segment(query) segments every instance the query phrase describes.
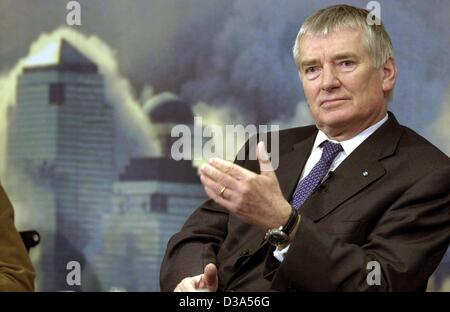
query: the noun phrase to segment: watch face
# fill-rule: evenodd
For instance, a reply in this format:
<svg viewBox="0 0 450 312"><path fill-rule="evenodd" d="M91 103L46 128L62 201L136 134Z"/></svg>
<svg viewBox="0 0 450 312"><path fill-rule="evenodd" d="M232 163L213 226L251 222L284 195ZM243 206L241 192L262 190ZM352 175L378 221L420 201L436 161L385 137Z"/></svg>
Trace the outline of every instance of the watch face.
<svg viewBox="0 0 450 312"><path fill-rule="evenodd" d="M286 243L288 241L288 237L285 233L280 230L274 230L269 234L267 240L268 238L269 243L276 246L282 244Z"/></svg>

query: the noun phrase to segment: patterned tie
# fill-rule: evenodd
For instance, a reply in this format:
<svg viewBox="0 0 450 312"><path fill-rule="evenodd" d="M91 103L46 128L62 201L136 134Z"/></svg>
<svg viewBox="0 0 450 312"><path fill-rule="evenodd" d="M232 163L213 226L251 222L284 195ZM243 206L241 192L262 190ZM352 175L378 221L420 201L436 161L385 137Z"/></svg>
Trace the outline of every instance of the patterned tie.
<svg viewBox="0 0 450 312"><path fill-rule="evenodd" d="M306 200L314 191L323 179L327 173L333 161L338 154L343 150L340 144L333 143L327 140L323 142L320 146L323 146L322 156L307 176L299 182L293 196L292 197L291 204L295 209L299 209L300 207Z"/></svg>

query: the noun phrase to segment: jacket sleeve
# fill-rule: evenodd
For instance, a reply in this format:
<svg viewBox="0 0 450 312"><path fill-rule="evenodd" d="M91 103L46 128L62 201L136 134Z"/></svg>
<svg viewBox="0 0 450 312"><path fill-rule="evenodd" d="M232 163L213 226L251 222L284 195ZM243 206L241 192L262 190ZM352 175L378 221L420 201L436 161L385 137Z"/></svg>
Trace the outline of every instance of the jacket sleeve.
<svg viewBox="0 0 450 312"><path fill-rule="evenodd" d="M34 283L35 273L29 257L21 238L14 225L14 215L12 206L6 194L0 185L0 291L34 291Z"/></svg>
<svg viewBox="0 0 450 312"><path fill-rule="evenodd" d="M216 263L215 259L219 248L226 236L227 231L228 215L225 209L216 204L212 200L208 200L192 214L184 225L180 232L176 233L169 241L164 259L162 263L160 275L160 283L161 291L173 291L179 282L186 277L194 276L202 273L205 266L210 262Z"/></svg>
<svg viewBox="0 0 450 312"><path fill-rule="evenodd" d="M281 264L274 259L270 252L265 262L265 278L272 280L272 288L281 291L420 291L426 287L428 278L435 270L445 253L450 242L450 168L446 167L432 172L418 181L390 206L378 221L368 237L366 243L361 246L346 243L338 238L320 230L312 220L302 216L297 233L284 260ZM380 285L367 282L368 275L375 268L367 265L372 261L378 262L380 270Z"/></svg>
<svg viewBox="0 0 450 312"><path fill-rule="evenodd" d="M208 263L216 263L216 258L218 251L228 232L228 226L229 214L227 210L210 199L202 204L187 220L180 231L173 236L169 241L160 271L160 287L161 291L173 291L178 284L185 278L201 274ZM249 145L256 149L255 140L248 140L238 154L243 157L237 157L236 164L240 166L245 166L245 160L248 156Z"/></svg>

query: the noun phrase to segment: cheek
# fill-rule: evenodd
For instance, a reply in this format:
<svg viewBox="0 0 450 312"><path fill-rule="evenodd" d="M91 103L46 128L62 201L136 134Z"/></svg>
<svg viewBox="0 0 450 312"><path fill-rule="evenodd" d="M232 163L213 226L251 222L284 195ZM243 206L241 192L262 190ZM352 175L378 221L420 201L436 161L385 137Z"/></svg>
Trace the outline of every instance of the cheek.
<svg viewBox="0 0 450 312"><path fill-rule="evenodd" d="M378 94L381 90L381 84L380 77L374 73L363 73L360 75L356 75L347 80L347 82L345 85L346 89L354 96L356 101L363 101L372 98Z"/></svg>
<svg viewBox="0 0 450 312"><path fill-rule="evenodd" d="M369 84L368 81L369 77L365 75L354 75L350 76L350 75L346 77L342 77L341 81L343 86L346 90L346 91L350 93L354 96L356 96L362 93L361 91L365 90Z"/></svg>
<svg viewBox="0 0 450 312"><path fill-rule="evenodd" d="M309 82L303 84L303 88L305 96L309 105L312 107L316 106L316 101L318 97L319 92L319 88L314 85L313 83Z"/></svg>
<svg viewBox="0 0 450 312"><path fill-rule="evenodd" d="M367 105L369 104L379 102L384 96L382 91L382 87L381 83L378 78L379 77L369 77L365 82L365 83L361 85L360 89L357 91L359 92L358 97L359 101L367 104L363 106L365 106L366 110L371 110L371 109L373 105Z"/></svg>

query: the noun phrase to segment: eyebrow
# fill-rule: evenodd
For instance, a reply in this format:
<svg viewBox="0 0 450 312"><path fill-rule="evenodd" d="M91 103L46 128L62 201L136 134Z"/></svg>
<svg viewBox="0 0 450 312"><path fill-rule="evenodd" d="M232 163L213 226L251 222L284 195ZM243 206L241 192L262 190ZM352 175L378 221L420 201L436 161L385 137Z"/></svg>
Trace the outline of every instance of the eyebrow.
<svg viewBox="0 0 450 312"><path fill-rule="evenodd" d="M333 55L332 59L334 60L351 59L359 59L358 55L354 53L350 52L344 52L342 53L338 53L334 55Z"/></svg>
<svg viewBox="0 0 450 312"><path fill-rule="evenodd" d="M359 59L358 55L352 52L342 52L336 54L331 57L332 60L353 59ZM312 58L301 61L300 65L302 69L303 68L307 66L314 65L318 63L318 59L314 58Z"/></svg>

